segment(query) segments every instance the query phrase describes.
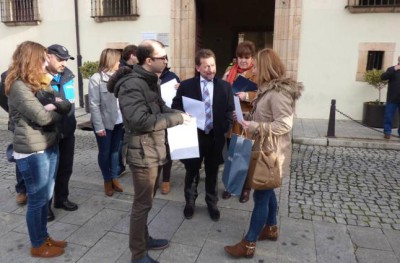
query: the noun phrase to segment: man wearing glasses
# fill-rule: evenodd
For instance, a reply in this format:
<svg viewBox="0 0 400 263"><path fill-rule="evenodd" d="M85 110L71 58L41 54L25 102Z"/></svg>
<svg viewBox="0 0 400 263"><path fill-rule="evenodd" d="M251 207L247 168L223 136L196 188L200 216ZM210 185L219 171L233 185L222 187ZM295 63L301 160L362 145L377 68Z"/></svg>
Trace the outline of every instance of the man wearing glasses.
<svg viewBox="0 0 400 263"><path fill-rule="evenodd" d="M73 164L75 141L74 133L76 128L75 107L74 77L73 73L66 67L68 59L74 60L74 57L70 56L68 51L63 45L55 44L48 47L48 63L47 70L53 77L51 85L55 92L56 96L68 101L72 103L71 111L66 115L64 115L59 125L60 140L59 141L59 160L56 178L55 177L54 200L54 207L66 210L67 211L74 211L78 209L78 205L68 199L69 191L69 182L73 169ZM53 221L55 217L51 209L51 204L52 200L50 200L49 206L48 221Z"/></svg>
<svg viewBox="0 0 400 263"><path fill-rule="evenodd" d="M170 109L165 104L161 97L158 77L163 71L167 64L166 51L163 44L155 40L145 40L139 45L136 53L138 60L138 65L134 65L132 69L125 67L120 68L110 79L108 83L108 90L114 93L118 98L124 121L125 132L122 156L131 169L135 194L130 221L129 247L132 253L132 263L158 262L147 255L147 250L163 249L169 246L169 241L165 239L154 239L149 236L147 225L148 214L151 209L156 187L156 181L160 172L161 166L167 163L165 135L166 129L189 121L190 117L180 111Z"/></svg>

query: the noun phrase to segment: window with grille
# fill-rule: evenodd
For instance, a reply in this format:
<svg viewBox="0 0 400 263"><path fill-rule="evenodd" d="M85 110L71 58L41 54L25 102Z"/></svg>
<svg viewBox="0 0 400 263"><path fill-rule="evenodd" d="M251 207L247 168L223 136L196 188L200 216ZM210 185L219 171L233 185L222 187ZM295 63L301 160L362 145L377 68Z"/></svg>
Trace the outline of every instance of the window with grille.
<svg viewBox="0 0 400 263"><path fill-rule="evenodd" d="M400 0L359 0L359 5L362 6L387 6L396 5L400 5Z"/></svg>
<svg viewBox="0 0 400 263"><path fill-rule="evenodd" d="M349 11L351 13L399 13L400 11L400 0L348 0L348 4L346 7Z"/></svg>
<svg viewBox="0 0 400 263"><path fill-rule="evenodd" d="M38 0L0 0L1 6L1 20L3 23L16 25L21 24L31 23L36 24L40 22L38 8Z"/></svg>
<svg viewBox="0 0 400 263"><path fill-rule="evenodd" d="M137 7L137 0L92 0L92 9L91 16L95 18L104 18L100 21L104 21L104 19L113 20L131 20L132 17L135 18L138 16Z"/></svg>
<svg viewBox="0 0 400 263"><path fill-rule="evenodd" d="M368 56L366 70L369 70L378 69L378 70L382 69L384 55L384 51L368 51Z"/></svg>

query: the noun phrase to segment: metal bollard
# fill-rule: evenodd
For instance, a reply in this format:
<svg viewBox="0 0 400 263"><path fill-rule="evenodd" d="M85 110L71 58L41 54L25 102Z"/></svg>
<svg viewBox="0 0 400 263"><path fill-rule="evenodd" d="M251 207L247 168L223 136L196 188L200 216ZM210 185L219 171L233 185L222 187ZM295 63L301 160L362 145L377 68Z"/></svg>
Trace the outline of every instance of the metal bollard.
<svg viewBox="0 0 400 263"><path fill-rule="evenodd" d="M334 99L332 99L331 102L330 112L328 124L327 137L330 138L335 137L335 123L336 105L336 100Z"/></svg>

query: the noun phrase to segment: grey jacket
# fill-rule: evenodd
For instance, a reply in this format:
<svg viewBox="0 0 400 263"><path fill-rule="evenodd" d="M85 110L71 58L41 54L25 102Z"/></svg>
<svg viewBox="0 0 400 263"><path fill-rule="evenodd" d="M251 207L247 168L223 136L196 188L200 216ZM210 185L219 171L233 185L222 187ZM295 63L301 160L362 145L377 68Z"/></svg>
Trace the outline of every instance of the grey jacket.
<svg viewBox="0 0 400 263"><path fill-rule="evenodd" d="M58 142L57 132L53 130L44 129L43 126L47 126L53 124L61 120L62 116L54 111L48 112L35 96L31 89L22 82L18 80L11 85L8 101L9 107L9 113L15 125L14 134L13 147L15 152L28 154L31 153L44 150L52 146Z"/></svg>
<svg viewBox="0 0 400 263"><path fill-rule="evenodd" d="M140 66L134 65L133 70L125 67L119 69L112 77L108 85L108 90L114 93L119 99L121 110L123 117L125 130L123 150L122 154L128 164L143 167L150 167L159 166L165 164L167 160L166 153L166 129L183 123L183 118L180 111L169 109L161 98L157 75L145 70Z"/></svg>
<svg viewBox="0 0 400 263"><path fill-rule="evenodd" d="M89 103L90 107L91 119L93 125L96 132L102 130L108 129L109 130L113 130L118 117L118 106L117 99L113 93L108 92L107 87L107 83L109 79L108 75L102 72L96 73L90 78L89 83Z"/></svg>

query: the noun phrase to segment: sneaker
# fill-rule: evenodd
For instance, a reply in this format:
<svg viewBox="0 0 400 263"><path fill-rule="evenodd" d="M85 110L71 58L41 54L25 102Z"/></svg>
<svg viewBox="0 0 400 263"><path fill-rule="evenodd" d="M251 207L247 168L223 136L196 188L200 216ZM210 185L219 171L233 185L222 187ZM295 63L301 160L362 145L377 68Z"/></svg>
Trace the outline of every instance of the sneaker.
<svg viewBox="0 0 400 263"><path fill-rule="evenodd" d="M159 262L150 257L147 253L145 256L140 259L132 260L131 263L159 263Z"/></svg>
<svg viewBox="0 0 400 263"><path fill-rule="evenodd" d="M147 249L150 250L161 250L167 248L169 245L169 241L166 239L155 239L151 237L149 237L149 239L147 241Z"/></svg>
<svg viewBox="0 0 400 263"><path fill-rule="evenodd" d="M27 202L27 197L26 193L17 193L16 198L16 203L20 205L26 204Z"/></svg>
<svg viewBox="0 0 400 263"><path fill-rule="evenodd" d="M391 135L389 134L384 134L384 139L390 139L391 137Z"/></svg>

